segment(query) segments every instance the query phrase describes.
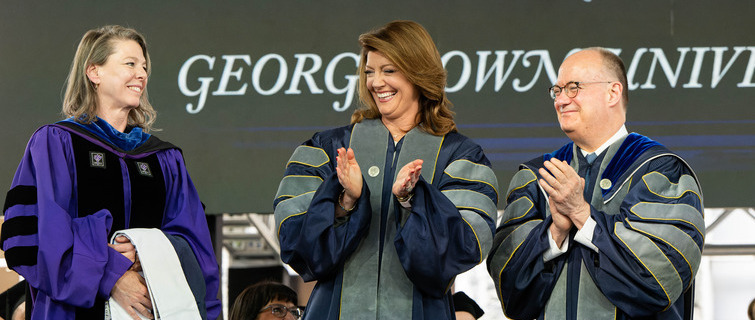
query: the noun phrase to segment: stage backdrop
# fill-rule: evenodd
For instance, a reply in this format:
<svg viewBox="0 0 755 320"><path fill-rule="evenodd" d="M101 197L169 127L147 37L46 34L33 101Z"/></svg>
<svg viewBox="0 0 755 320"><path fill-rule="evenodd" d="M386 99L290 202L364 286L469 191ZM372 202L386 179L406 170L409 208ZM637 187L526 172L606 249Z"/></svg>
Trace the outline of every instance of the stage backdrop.
<svg viewBox="0 0 755 320"><path fill-rule="evenodd" d="M495 167L502 196L519 163L562 146L567 140L559 128L547 87L554 83L561 60L575 49L601 45L616 51L625 62L630 75L628 129L648 135L679 153L692 165L702 182L706 207L755 206L755 37L754 3L739 1L610 1L606 0L456 1L137 1L122 2L70 1L44 3L0 0L0 89L1 131L0 189L6 192L30 135L41 125L59 120L64 83L77 44L85 30L110 23L135 27L147 37L153 64L149 85L150 98L159 112L156 135L181 147L194 182L209 213L272 212L272 202L285 165L296 146L320 130L347 124L358 102L355 95L358 35L394 19L412 19L424 25L435 39L448 71L448 89L460 131L480 144Z"/></svg>

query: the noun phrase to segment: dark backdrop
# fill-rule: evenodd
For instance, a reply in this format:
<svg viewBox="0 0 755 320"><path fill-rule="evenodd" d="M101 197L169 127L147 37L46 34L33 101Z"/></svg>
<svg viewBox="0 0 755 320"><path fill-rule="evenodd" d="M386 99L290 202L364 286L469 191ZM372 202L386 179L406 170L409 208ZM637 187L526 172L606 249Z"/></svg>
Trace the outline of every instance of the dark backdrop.
<svg viewBox="0 0 755 320"><path fill-rule="evenodd" d="M394 19L410 19L422 23L434 37L449 72L449 96L455 107L459 129L483 146L496 171L502 193L520 162L553 150L568 141L560 130L546 88L555 82L557 67L572 49L599 45L617 50L631 71L628 129L650 136L685 157L702 180L706 207L754 206L755 154L755 75L754 4L742 1L580 1L576 0L484 1L178 1L66 1L48 3L0 0L0 101L2 137L0 141L0 190L7 190L28 138L38 126L58 120L64 83L77 44L85 30L108 23L132 26L146 35L154 67L149 83L150 98L159 112L156 135L181 147L208 213L272 212L272 201L286 162L295 147L319 130L347 124L358 99L353 95L358 35Z"/></svg>

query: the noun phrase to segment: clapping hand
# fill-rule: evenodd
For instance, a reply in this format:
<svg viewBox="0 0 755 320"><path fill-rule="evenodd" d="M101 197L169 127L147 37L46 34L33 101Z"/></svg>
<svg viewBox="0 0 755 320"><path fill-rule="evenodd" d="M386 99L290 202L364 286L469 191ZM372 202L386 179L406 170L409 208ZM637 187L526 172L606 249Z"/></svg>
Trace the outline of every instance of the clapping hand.
<svg viewBox="0 0 755 320"><path fill-rule="evenodd" d="M354 151L350 148L348 150L342 147L337 150L338 154L336 158L336 169L339 182L344 189L344 193L339 199L341 207L348 210L353 209L362 192L363 179L360 167L355 158ZM344 216L348 212L345 210L336 210L337 212L336 216Z"/></svg>
<svg viewBox="0 0 755 320"><path fill-rule="evenodd" d="M423 160L417 159L402 167L397 175L397 177L392 187L392 193L399 198L406 198L411 194L419 179L421 172Z"/></svg>

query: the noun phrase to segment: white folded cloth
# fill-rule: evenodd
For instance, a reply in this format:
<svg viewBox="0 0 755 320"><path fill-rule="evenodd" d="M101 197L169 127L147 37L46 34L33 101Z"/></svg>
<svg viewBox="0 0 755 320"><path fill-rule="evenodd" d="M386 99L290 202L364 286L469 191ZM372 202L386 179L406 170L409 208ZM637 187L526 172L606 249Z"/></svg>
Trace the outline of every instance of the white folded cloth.
<svg viewBox="0 0 755 320"><path fill-rule="evenodd" d="M115 232L111 239L111 243L115 244L115 237L122 235L128 238L136 249L142 269L142 274L147 285L152 303L155 319L170 320L176 319L185 320L201 320L201 316L177 255L170 241L160 229L134 228ZM123 307L122 307L111 297L106 305L105 320L130 320L131 318Z"/></svg>

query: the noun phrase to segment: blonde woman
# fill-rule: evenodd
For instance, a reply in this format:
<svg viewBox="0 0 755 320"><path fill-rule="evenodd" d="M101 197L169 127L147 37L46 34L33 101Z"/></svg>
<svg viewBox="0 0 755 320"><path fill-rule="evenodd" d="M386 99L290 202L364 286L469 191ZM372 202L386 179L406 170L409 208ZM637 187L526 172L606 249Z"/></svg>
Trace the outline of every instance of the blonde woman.
<svg viewBox="0 0 755 320"><path fill-rule="evenodd" d="M114 231L129 228L157 228L163 231L180 254L185 274L202 313L214 320L220 313L220 305L216 298L218 287L218 268L213 251L202 204L187 172L181 152L178 148L149 134L156 113L147 99L147 84L151 66L145 38L135 30L118 26L107 26L88 31L81 40L69 74L63 108L65 120L39 128L31 138L6 198L2 239L8 265L29 281L33 304L25 306L31 309L32 319L104 319L105 301L112 298L138 320L137 314L153 319L152 307L133 245L125 237L117 238L116 244L107 245Z"/></svg>

